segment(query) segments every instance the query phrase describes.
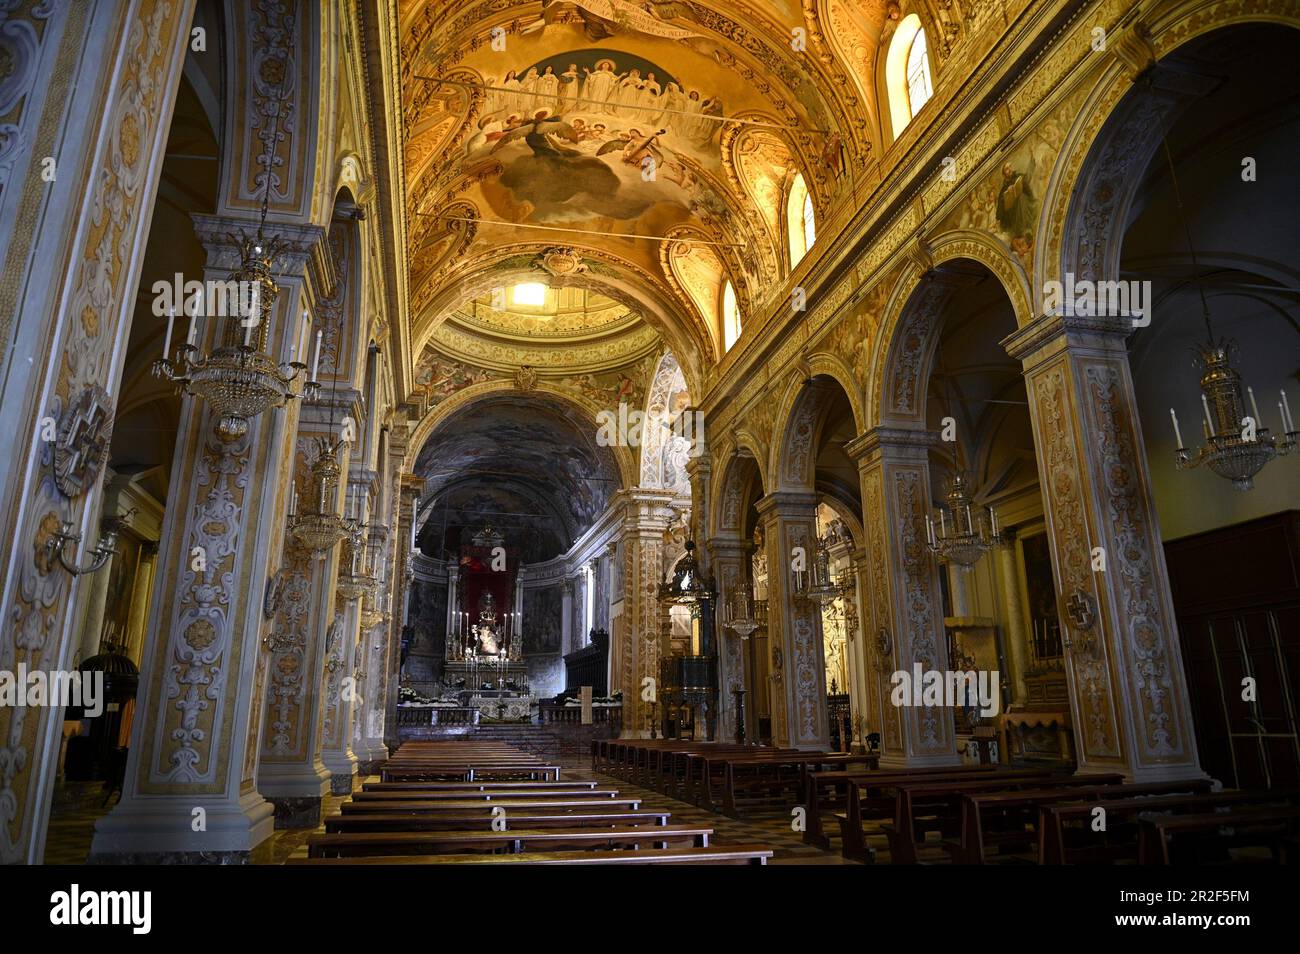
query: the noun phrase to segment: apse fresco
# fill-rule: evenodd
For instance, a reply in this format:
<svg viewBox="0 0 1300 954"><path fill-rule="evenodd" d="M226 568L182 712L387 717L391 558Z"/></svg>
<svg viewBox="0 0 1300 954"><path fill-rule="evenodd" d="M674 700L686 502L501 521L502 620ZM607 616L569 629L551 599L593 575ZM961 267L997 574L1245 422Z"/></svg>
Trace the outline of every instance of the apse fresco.
<svg viewBox="0 0 1300 954"><path fill-rule="evenodd" d="M547 654L560 652L562 632L562 597L560 586L525 588L523 592L524 633L523 652L527 654Z"/></svg>
<svg viewBox="0 0 1300 954"><path fill-rule="evenodd" d="M450 417L436 429L419 453L414 471L428 481L426 489L435 493L441 488L466 480L515 483L548 489L552 503L565 520L571 540L592 524L605 508L611 496L619 488L618 471L610 451L595 444L595 428L579 409L536 395L490 395Z"/></svg>

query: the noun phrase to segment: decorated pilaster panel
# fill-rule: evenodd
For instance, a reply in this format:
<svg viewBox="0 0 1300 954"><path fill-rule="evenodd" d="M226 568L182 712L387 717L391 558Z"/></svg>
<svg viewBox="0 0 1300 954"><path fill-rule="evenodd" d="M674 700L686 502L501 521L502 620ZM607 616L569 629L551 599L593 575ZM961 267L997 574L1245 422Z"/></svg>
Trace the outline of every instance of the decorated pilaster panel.
<svg viewBox="0 0 1300 954"><path fill-rule="evenodd" d="M1066 662L1080 771L1120 771L1142 780L1200 775L1180 648L1124 341L1131 328L1128 321L1045 316L1004 341L1010 353L1024 362L1062 624L1066 637Z"/></svg>
<svg viewBox="0 0 1300 954"><path fill-rule="evenodd" d="M339 639L342 620L336 620L336 588L340 551L338 543L324 552L310 552L292 540L285 546L285 603L269 639L271 657L257 789L276 802L279 824L295 824L296 813L319 811L319 798L329 790L329 772L321 761L322 729L326 711L325 686L329 641ZM304 408L296 439L294 484L299 496L298 511L318 507L311 469L322 454L333 448L342 473L348 470L351 445L338 421L346 414L338 409L337 392L325 391L319 401ZM340 514L344 505L346 487L341 480L331 487L332 499L325 504ZM315 800L315 805L293 800Z"/></svg>
<svg viewBox="0 0 1300 954"><path fill-rule="evenodd" d="M858 460L861 473L869 560L867 587L871 624L869 657L874 655L875 691L883 722L882 765L944 765L958 762L952 711L944 706L920 704L910 693L904 705L895 705L893 673L907 673L909 687L917 664L923 672L946 672L948 665L937 566L925 542L924 519L930 508L928 449L935 436L921 429L879 427L851 443L846 449Z"/></svg>
<svg viewBox="0 0 1300 954"><path fill-rule="evenodd" d="M5 123L0 140L0 248L5 254L4 282L0 284L0 347L6 357L1 375L0 428L11 441L0 479L5 554L0 580L4 626L0 630L0 670L62 670L70 667L77 637L74 626L89 579L74 579L55 561L47 560L46 543L65 521L91 545L98 535L99 478L112 435L113 415L162 156L183 60L194 0L139 0L117 4L43 3L5 4L3 44ZM59 709L51 707L0 707L0 863L39 863L42 859L45 827L60 745ZM43 421L54 422L54 441Z"/></svg>
<svg viewBox="0 0 1300 954"><path fill-rule="evenodd" d="M796 565L807 581L817 558L816 494L800 492L780 492L761 498L756 506L765 523L765 540L768 551L768 620L774 744L803 748L826 748L829 744L824 658L819 607L815 602L797 599Z"/></svg>
<svg viewBox="0 0 1300 954"><path fill-rule="evenodd" d="M719 715L717 737L720 742L731 742L735 740L737 720L736 691L746 689L744 641L736 632L725 627L721 611L744 587L748 587L748 575L744 571L750 547L735 538L713 538L709 543L711 571L717 586L717 605L720 611L716 625L718 656ZM746 739L754 741L750 728L746 725ZM747 699L747 712L752 710Z"/></svg>
<svg viewBox="0 0 1300 954"><path fill-rule="evenodd" d="M658 597L659 586L664 580L664 534L672 514L671 508L672 494L660 491L634 491L628 496L624 521L625 555L622 666L621 678L614 687L623 691L625 731L634 736L647 734L650 711L649 701L643 699L645 679L653 679L657 690L660 657L667 652L667 636L662 632L664 615Z"/></svg>

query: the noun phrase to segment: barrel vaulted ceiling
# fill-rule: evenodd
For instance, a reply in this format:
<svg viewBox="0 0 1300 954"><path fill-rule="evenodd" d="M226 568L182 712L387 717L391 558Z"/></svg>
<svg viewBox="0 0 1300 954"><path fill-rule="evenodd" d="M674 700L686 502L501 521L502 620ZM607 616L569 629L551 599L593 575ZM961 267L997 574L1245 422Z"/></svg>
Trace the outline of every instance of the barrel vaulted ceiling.
<svg viewBox="0 0 1300 954"><path fill-rule="evenodd" d="M433 340L438 325L465 313L466 303L516 282L537 282L596 290L659 333L692 377L721 356L719 305L723 283L732 280L742 310L784 275L781 198L791 177L803 173L820 215L854 169L870 158L874 87L864 73L891 5L882 0L712 0L708 2L641 0L402 0L398 6L411 310L416 353ZM796 49L795 27L806 33L806 49ZM654 179L646 181L647 157L653 158Z"/></svg>

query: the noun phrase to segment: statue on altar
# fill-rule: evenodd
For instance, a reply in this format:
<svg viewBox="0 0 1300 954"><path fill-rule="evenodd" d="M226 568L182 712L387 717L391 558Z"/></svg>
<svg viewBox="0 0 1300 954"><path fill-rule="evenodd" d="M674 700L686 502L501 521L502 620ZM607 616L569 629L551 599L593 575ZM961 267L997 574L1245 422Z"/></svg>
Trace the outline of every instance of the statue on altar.
<svg viewBox="0 0 1300 954"><path fill-rule="evenodd" d="M502 645L500 633L490 624L480 623L470 628L474 639L474 654L478 656L497 656L501 653Z"/></svg>

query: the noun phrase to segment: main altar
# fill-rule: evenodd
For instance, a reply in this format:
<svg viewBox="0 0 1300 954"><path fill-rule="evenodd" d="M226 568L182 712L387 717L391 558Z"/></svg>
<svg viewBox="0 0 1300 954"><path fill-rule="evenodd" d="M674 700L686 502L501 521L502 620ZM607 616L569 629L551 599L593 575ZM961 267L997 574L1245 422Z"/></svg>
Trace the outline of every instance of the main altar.
<svg viewBox="0 0 1300 954"><path fill-rule="evenodd" d="M535 701L529 692L527 668L520 655L520 614L516 612L498 612L494 595L489 589L480 594L477 612L472 621L470 612L454 609L452 613L453 632L448 634L443 683L464 706L479 709L482 719L514 722L531 720L531 710Z"/></svg>

